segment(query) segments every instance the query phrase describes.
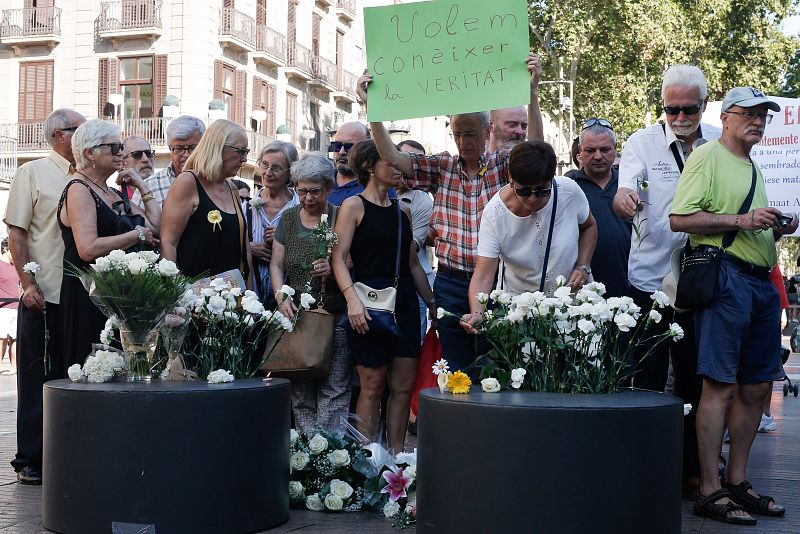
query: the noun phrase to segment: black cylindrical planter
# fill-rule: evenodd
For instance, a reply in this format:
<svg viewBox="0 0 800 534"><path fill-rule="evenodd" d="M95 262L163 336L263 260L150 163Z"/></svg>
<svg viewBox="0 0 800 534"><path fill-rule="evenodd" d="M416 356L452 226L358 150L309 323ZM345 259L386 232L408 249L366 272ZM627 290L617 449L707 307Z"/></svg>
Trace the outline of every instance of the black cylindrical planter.
<svg viewBox="0 0 800 534"><path fill-rule="evenodd" d="M43 521L45 528L61 533L108 534L113 522L155 526L158 534L183 533L244 533L262 531L289 520L288 478L289 474L290 382L279 378L266 382L253 379L221 384L154 380L150 383L117 382L94 384L64 380L48 382L44 388Z"/></svg>
<svg viewBox="0 0 800 534"><path fill-rule="evenodd" d="M441 394L436 388L421 391L418 424L417 533L606 533L679 534L681 518L682 402L674 397L644 392L626 392L608 395L577 395L518 392L485 393L474 387L468 395Z"/></svg>

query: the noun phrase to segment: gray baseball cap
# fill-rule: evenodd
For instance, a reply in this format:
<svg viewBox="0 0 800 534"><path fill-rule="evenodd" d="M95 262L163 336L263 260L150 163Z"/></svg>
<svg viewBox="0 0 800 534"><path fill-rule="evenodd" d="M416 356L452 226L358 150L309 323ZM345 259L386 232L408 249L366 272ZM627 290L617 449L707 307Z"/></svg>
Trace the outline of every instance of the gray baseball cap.
<svg viewBox="0 0 800 534"><path fill-rule="evenodd" d="M768 108L773 111L777 112L781 110L780 105L775 102L770 100L759 90L749 86L747 87L735 87L728 91L723 100L721 111L724 112L728 111L732 106L736 105L747 108L763 104L767 104Z"/></svg>

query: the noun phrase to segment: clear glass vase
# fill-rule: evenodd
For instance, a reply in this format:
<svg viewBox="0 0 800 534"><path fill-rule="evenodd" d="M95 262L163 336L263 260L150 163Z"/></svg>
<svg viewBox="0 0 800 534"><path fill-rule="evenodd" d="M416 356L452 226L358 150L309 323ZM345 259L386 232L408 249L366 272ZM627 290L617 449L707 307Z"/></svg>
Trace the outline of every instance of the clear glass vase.
<svg viewBox="0 0 800 534"><path fill-rule="evenodd" d="M130 330L120 328L120 338L126 361L128 371L127 378L128 382L143 381L150 381L152 378L152 369L154 365L154 354L157 342L158 330L154 329Z"/></svg>

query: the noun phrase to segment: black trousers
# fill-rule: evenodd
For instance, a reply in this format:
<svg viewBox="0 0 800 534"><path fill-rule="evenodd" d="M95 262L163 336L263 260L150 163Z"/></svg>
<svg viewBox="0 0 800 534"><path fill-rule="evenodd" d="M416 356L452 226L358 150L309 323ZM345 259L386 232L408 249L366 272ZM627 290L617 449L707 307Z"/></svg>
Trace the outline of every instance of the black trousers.
<svg viewBox="0 0 800 534"><path fill-rule="evenodd" d="M633 352L636 372L631 383L636 388L660 392L664 391L668 375L670 346L672 342L668 340L663 341L656 346L643 361L642 359L653 346L656 340L650 340L639 345ZM658 309L662 316L660 323L650 325L639 338L646 341L653 336L665 333L669 329L669 325L673 320L673 310L669 308ZM640 321L644 320L652 307L653 301L650 293L643 291L631 286L628 294L641 309L642 317Z"/></svg>
<svg viewBox="0 0 800 534"><path fill-rule="evenodd" d="M670 350L675 378L674 389L674 394L682 399L684 403L692 405L692 410L684 419L683 480L700 475L699 460L695 422L696 422L696 413L702 390L702 378L697 375L697 350L695 334L694 314L690 312L675 313L674 321L684 329L684 338L677 342L670 342Z"/></svg>
<svg viewBox="0 0 800 534"><path fill-rule="evenodd" d="M20 301L17 323L17 392L18 396L17 419L17 450L16 457L11 463L15 470L19 471L28 465L41 471L42 465L43 441L43 386L46 381L61 378L64 372L62 359L60 355L59 324L59 304L46 303L46 314L28 308ZM47 351L49 358L48 373L45 372L45 323L48 332Z"/></svg>

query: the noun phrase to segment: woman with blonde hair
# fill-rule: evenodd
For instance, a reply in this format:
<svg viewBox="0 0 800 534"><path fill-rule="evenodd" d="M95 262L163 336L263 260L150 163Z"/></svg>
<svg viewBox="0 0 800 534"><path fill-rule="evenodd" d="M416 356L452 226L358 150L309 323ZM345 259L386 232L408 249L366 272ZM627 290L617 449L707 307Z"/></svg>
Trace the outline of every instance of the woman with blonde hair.
<svg viewBox="0 0 800 534"><path fill-rule="evenodd" d="M249 254L244 217L236 188L229 178L235 176L245 161L249 152L246 132L242 127L232 122L219 119L212 124L184 165L184 170L173 184L163 205L162 228L162 253L165 258L176 262L181 271L188 276L207 275L211 276L238 268L246 281L249 274Z"/></svg>

